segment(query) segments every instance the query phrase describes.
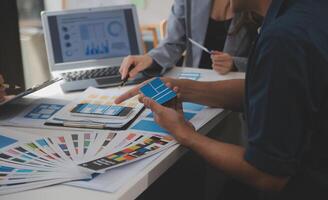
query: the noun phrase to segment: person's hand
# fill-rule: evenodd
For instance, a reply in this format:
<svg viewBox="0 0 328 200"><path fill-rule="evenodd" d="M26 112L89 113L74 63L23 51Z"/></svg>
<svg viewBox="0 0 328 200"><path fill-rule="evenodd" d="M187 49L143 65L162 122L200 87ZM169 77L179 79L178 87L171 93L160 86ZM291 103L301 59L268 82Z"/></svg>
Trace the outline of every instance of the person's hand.
<svg viewBox="0 0 328 200"><path fill-rule="evenodd" d="M232 56L226 53L221 52L217 51L213 51L211 56L212 62L212 68L217 72L223 75L229 73L229 72L234 70L234 64Z"/></svg>
<svg viewBox="0 0 328 200"><path fill-rule="evenodd" d="M128 56L125 58L124 59L120 67L119 71L121 75L121 79L123 80L129 73L129 75L130 78L134 78L138 73L148 68L152 64L153 60L149 55L145 54L145 55L132 56ZM132 65L136 66L129 72L129 70Z"/></svg>
<svg viewBox="0 0 328 200"><path fill-rule="evenodd" d="M147 97L142 97L141 101L143 102L145 106L151 109L154 115L154 118L155 122L168 131L173 135L180 144L187 146L189 145L190 134L195 134L195 130L192 124L184 119L184 118L181 101L180 102L179 98L175 99L170 102L171 104L174 108L166 107L159 104L155 101Z"/></svg>
<svg viewBox="0 0 328 200"><path fill-rule="evenodd" d="M4 85L4 80L1 74L0 75L0 102L5 101L6 94L5 89L6 89Z"/></svg>

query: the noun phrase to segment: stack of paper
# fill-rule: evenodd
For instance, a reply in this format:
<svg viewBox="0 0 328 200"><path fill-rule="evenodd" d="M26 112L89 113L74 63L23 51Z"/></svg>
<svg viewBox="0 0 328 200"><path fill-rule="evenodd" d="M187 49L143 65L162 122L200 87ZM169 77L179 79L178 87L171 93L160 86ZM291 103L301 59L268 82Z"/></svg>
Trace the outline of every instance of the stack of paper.
<svg viewBox="0 0 328 200"><path fill-rule="evenodd" d="M133 162L150 156L159 152L177 143L171 136L164 135L148 134L137 132L109 132L107 133L75 133L49 137L37 138L31 141L20 141L0 134L0 194L6 194L70 181L79 180L92 179L95 173L103 173L107 170Z"/></svg>
<svg viewBox="0 0 328 200"><path fill-rule="evenodd" d="M109 93L104 90L93 88L88 88L79 98L73 101L67 105L59 111L46 121L46 125L57 125L70 127L93 128L105 129L108 128L122 128L132 122L142 110L144 108L143 104L139 103L137 97L133 98L122 103L122 104L117 105L113 102L119 94Z"/></svg>

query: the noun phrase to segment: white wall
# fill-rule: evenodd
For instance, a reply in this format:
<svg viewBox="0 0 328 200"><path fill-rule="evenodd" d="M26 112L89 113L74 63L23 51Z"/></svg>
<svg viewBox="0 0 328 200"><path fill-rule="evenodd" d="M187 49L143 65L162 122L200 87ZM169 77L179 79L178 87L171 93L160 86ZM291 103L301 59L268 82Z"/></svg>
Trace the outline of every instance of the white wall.
<svg viewBox="0 0 328 200"><path fill-rule="evenodd" d="M139 7L138 12L140 24L157 24L162 20L167 18L170 12L170 10L174 0L144 0L144 7ZM125 4L133 2L133 0L77 0L66 0L66 5L68 9L94 7ZM61 1L59 0L45 0L46 10L58 10L62 8Z"/></svg>
<svg viewBox="0 0 328 200"><path fill-rule="evenodd" d="M52 10L50 11L57 10L61 10L62 8L62 3L61 5L62 1L60 0L44 0L45 5L45 9L48 10Z"/></svg>
<svg viewBox="0 0 328 200"><path fill-rule="evenodd" d="M138 13L141 25L142 24L147 24L158 23L164 19L167 19L170 13L171 7L174 1L175 0L145 0L146 4L145 3L145 8L138 9Z"/></svg>

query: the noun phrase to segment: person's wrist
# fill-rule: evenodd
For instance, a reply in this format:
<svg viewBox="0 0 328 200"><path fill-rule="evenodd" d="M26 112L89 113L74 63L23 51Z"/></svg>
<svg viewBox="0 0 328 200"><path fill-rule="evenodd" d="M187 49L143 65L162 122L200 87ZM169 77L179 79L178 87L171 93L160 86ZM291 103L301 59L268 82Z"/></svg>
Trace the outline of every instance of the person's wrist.
<svg viewBox="0 0 328 200"><path fill-rule="evenodd" d="M150 66L151 66L152 62L153 64L153 58L148 54L143 55L145 56L147 65Z"/></svg>
<svg viewBox="0 0 328 200"><path fill-rule="evenodd" d="M148 54L143 55L146 57L147 57L146 60L147 68L145 68L142 72L145 77L150 78L158 76L160 76L163 71L163 67L150 55Z"/></svg>
<svg viewBox="0 0 328 200"><path fill-rule="evenodd" d="M189 126L185 123L182 124L174 129L173 132L173 133L176 137L177 141L182 145L186 147L191 147L193 144L194 143L193 136L195 134L195 130Z"/></svg>

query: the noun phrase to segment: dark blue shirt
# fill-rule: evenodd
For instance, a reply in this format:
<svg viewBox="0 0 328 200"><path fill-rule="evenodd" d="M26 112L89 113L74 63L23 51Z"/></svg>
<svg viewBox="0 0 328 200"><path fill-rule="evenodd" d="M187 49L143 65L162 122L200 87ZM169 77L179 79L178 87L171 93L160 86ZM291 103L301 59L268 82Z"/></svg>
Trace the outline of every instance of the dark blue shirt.
<svg viewBox="0 0 328 200"><path fill-rule="evenodd" d="M249 146L246 151L245 158L251 165L267 173L277 176L285 176L296 177L300 175L311 176L311 180L328 188L328 130L328 0L273 0L265 20L259 37L249 61L246 82L246 116L249 129Z"/></svg>

